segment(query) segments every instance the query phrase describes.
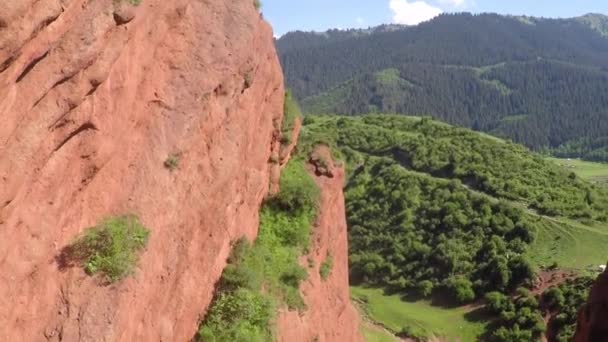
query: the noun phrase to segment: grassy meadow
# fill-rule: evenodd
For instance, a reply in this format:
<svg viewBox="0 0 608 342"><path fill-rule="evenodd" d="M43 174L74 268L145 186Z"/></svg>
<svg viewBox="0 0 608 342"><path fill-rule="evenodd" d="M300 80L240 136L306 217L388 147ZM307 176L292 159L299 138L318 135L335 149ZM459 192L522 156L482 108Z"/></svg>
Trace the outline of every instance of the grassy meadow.
<svg viewBox="0 0 608 342"><path fill-rule="evenodd" d="M573 172L583 179L599 184L608 185L608 163L602 163L590 162L577 159L568 159L550 158L546 158L549 160Z"/></svg>
<svg viewBox="0 0 608 342"><path fill-rule="evenodd" d="M396 334L406 329L424 337L441 337L448 341L475 341L484 331L485 323L475 322L474 318L467 316L474 316L474 308L470 307L446 308L434 306L428 301L407 301L398 295L386 295L382 289L358 287L351 287L351 294L354 299L371 320L377 322ZM363 331L367 341L392 341L384 337L378 337L381 332L376 331L372 332L368 329Z"/></svg>
<svg viewBox="0 0 608 342"><path fill-rule="evenodd" d="M365 341L368 342L394 342L399 341L395 337L387 333L380 328L376 327L369 323L363 321L361 331Z"/></svg>

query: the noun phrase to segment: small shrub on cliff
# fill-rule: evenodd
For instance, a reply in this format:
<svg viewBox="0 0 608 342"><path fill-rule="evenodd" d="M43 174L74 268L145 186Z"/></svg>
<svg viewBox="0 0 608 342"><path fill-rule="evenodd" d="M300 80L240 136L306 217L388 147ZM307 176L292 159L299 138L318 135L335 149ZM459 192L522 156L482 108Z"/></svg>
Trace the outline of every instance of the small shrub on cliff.
<svg viewBox="0 0 608 342"><path fill-rule="evenodd" d="M172 171L176 170L179 166L180 157L182 157L177 153L172 153L174 154L170 154L163 164L168 170Z"/></svg>
<svg viewBox="0 0 608 342"><path fill-rule="evenodd" d="M278 195L264 204L260 213L260 224L258 236L254 244L243 238L237 241L222 275L215 298L198 332L198 340L203 341L269 341L274 340L272 324L276 305L283 305L292 310L301 310L306 307L299 290L301 282L308 277L308 273L299 263L299 259L310 243L310 228L316 216L316 202L319 191L314 181L307 173L302 160L291 160L281 174L281 189Z"/></svg>
<svg viewBox="0 0 608 342"><path fill-rule="evenodd" d="M310 213L315 211L319 195L319 189L314 181L307 172L302 161L296 160L292 160L282 172L280 182L280 191L278 195L270 201L270 205L274 205L283 210L294 213L298 211L304 213Z"/></svg>
<svg viewBox="0 0 608 342"><path fill-rule="evenodd" d="M272 332L270 329L270 323L274 316L275 309L271 300L265 296L247 289L240 289L232 293L221 293L214 303L213 308L209 313L204 324L199 331L199 340L206 342L222 342L226 341L245 342L256 341L263 342L272 340Z"/></svg>
<svg viewBox="0 0 608 342"><path fill-rule="evenodd" d="M130 4L134 6L137 6L141 4L142 0L114 0L114 3L117 4L123 2L129 3Z"/></svg>
<svg viewBox="0 0 608 342"><path fill-rule="evenodd" d="M68 247L70 258L81 262L86 272L91 275L99 273L112 282L118 281L131 273L138 260L138 252L144 248L148 241L149 231L142 225L136 216L123 216L107 219L97 226L87 229L81 237Z"/></svg>
<svg viewBox="0 0 608 342"><path fill-rule="evenodd" d="M330 275L333 268L333 257L330 255L328 255L321 265L319 270L321 278L325 281L329 276Z"/></svg>
<svg viewBox="0 0 608 342"><path fill-rule="evenodd" d="M259 0L254 0L254 5L257 10L260 10L262 6L261 1Z"/></svg>
<svg viewBox="0 0 608 342"><path fill-rule="evenodd" d="M302 113L300 108L298 104L291 94L290 90L285 91L284 114L281 130L281 142L282 146L290 145L293 140L293 130L295 126L295 122L302 117Z"/></svg>

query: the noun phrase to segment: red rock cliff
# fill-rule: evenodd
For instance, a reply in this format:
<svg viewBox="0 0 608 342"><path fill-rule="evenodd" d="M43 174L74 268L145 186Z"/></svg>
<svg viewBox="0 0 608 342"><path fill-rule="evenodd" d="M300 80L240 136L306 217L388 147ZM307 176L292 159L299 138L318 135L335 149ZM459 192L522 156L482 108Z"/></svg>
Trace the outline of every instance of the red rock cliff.
<svg viewBox="0 0 608 342"><path fill-rule="evenodd" d="M280 67L273 45L271 30L256 11L252 0L143 0L138 7L129 7L124 0L0 0L0 217L0 341L186 341L194 335L199 319L212 298L214 283L219 278L230 250L230 242L245 234L252 239L257 232L259 206L268 191L271 153L277 154L277 139L282 113L284 92ZM151 231L151 239L134 275L112 286L104 286L77 267L61 271L54 259L80 232L109 215L136 213ZM164 160L173 152L181 155L178 169L172 172L163 167Z"/></svg>
<svg viewBox="0 0 608 342"><path fill-rule="evenodd" d="M359 317L350 300L348 269L348 247L343 188L345 177L344 169L333 164L328 148L321 147L313 154L313 158L324 161L324 165L320 167L311 166L310 170L321 190L321 198L319 206L319 214L314 229L312 249L309 255L301 260L302 265L308 267L309 278L301 287L301 291L308 309L302 313L282 311L278 319L278 329L279 341L286 342L300 341L305 342L354 342L363 340L359 332ZM319 268L329 255L334 260L330 275L324 280L320 275ZM312 260L310 268L308 259Z"/></svg>
<svg viewBox="0 0 608 342"><path fill-rule="evenodd" d="M608 270L599 276L590 293L588 303L580 310L576 334L573 342L601 342L608 341Z"/></svg>

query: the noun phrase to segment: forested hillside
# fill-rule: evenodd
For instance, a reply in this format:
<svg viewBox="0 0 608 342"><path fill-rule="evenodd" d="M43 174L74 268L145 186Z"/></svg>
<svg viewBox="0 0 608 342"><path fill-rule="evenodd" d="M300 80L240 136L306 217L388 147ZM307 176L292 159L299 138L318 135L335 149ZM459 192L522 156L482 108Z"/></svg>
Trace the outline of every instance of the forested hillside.
<svg viewBox="0 0 608 342"><path fill-rule="evenodd" d="M593 160L608 160L605 141L608 136L608 57L607 16L592 15L571 19L544 19L493 15L448 14L413 27L385 26L367 30L331 31L324 33L289 33L277 41L286 81L302 104L305 112L353 115L374 112L386 112L430 116L452 124L468 127L511 139L536 150L554 150L562 155L578 156Z"/></svg>
<svg viewBox="0 0 608 342"><path fill-rule="evenodd" d="M556 308L569 314L551 319L551 334L561 337L555 341L567 341L573 332L576 309L585 298L584 287L562 286L544 294L549 288L538 281L541 274L571 272L573 280L591 264L605 262L600 245L608 243L608 227L606 213L608 194L605 188L587 183L571 172L536 155L521 146L462 128L456 128L430 119L390 115L372 115L357 118L308 116L305 121L299 149L310 150L317 144L326 144L345 162L349 175L346 187L346 202L349 231L351 282L356 285L383 289L409 297L441 299L444 305L461 305L481 301L489 305L481 320L487 328L487 341L531 341L539 338L547 329L542 316L553 317ZM420 333L405 325L397 332L410 336Z"/></svg>

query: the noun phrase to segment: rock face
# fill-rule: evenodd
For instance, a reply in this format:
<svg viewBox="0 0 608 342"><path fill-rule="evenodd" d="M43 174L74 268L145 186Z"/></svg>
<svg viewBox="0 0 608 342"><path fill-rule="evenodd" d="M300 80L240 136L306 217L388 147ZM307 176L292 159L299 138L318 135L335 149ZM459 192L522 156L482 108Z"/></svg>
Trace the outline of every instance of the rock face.
<svg viewBox="0 0 608 342"><path fill-rule="evenodd" d="M576 342L599 342L608 341L608 272L604 272L597 280L590 292L588 303L580 309L576 334L574 340Z"/></svg>
<svg viewBox="0 0 608 342"><path fill-rule="evenodd" d="M331 171L332 177L316 174L314 165L310 165L309 171L314 177L321 190L321 196L319 213L314 230L312 252L307 256L302 258L301 264L308 268L309 278L301 287L301 291L308 309L302 313L294 312L281 312L278 319L278 329L279 341L288 342L298 341L307 342L311 341L324 342L350 342L363 341L359 331L360 320L357 312L350 301L348 269L348 254L347 227L345 215L343 188L345 177L344 168L335 166L329 156L327 162L327 168ZM329 255L334 262L327 280L322 278L319 271L322 263L327 260ZM313 154L318 155L330 156L329 150L325 147L321 147Z"/></svg>
<svg viewBox="0 0 608 342"><path fill-rule="evenodd" d="M277 154L284 93L282 75L273 44L271 28L259 17L252 0L143 0L139 6L130 7L120 0L20 0L0 2L0 229L0 341L186 341L194 335L201 316L212 298L214 285L221 274L232 241L244 235L254 239L257 232L259 207L268 190L271 171L270 156ZM107 216L135 213L151 231L150 241L133 276L108 287L78 268L59 269L55 257L81 232ZM179 154L179 167L172 172L162 166L170 154ZM347 278L343 268L332 277Z"/></svg>

